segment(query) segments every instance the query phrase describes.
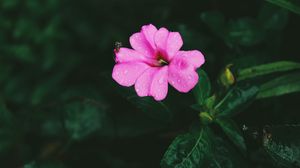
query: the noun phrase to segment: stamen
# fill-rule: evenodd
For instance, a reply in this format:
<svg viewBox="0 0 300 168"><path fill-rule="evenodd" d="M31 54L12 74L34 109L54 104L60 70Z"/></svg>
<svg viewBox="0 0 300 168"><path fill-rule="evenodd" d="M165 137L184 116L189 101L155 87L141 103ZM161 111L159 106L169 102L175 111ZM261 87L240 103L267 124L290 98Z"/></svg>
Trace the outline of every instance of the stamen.
<svg viewBox="0 0 300 168"><path fill-rule="evenodd" d="M168 65L168 62L164 60L163 60L161 57L158 61L160 65Z"/></svg>

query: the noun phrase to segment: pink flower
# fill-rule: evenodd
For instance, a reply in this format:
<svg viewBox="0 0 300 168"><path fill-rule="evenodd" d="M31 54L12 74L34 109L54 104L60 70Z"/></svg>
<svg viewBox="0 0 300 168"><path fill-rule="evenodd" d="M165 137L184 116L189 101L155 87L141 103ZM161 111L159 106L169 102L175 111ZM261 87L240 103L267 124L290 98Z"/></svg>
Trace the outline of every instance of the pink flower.
<svg viewBox="0 0 300 168"><path fill-rule="evenodd" d="M199 50L183 51L179 51L183 44L181 36L178 32L170 32L165 28L161 28L158 30L153 24L143 25L140 32L133 34L130 38L130 43L133 49L125 48L120 48L119 50L115 50L116 60L116 64L113 69L112 76L116 82L123 86L129 87L134 85L137 93L139 97L149 96L153 96L155 100L159 101L164 99L166 97L168 90L168 83L180 92L189 92L197 83L199 78L196 69L200 67L205 62L204 57Z"/></svg>

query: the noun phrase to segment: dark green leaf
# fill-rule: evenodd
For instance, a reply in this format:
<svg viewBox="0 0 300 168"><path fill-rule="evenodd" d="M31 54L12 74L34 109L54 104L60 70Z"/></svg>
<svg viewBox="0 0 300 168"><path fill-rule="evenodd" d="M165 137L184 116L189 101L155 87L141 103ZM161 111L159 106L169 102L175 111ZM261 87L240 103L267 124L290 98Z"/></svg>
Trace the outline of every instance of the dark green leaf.
<svg viewBox="0 0 300 168"><path fill-rule="evenodd" d="M245 154L246 152L246 146L245 141L240 130L240 129L233 120L224 118L221 118L216 120L217 124L218 123L225 133L234 144Z"/></svg>
<svg viewBox="0 0 300 168"><path fill-rule="evenodd" d="M267 33L271 30L276 30L274 33L278 34L278 30L281 30L287 25L288 21L288 13L290 13L286 10L277 6L275 6L269 3L264 3L261 9L259 14L258 19L260 22L260 23L267 32Z"/></svg>
<svg viewBox="0 0 300 168"><path fill-rule="evenodd" d="M300 166L300 125L284 125L282 126L269 126L264 128L263 142L263 146L264 148L271 158L274 164L275 165L279 167L289 167L293 168L298 167Z"/></svg>
<svg viewBox="0 0 300 168"><path fill-rule="evenodd" d="M211 149L210 143L208 135L209 134L207 129L203 128L199 132L193 133L188 133L181 135L178 136L172 143L167 150L161 162L161 167L164 168L199 168L203 164Z"/></svg>
<svg viewBox="0 0 300 168"><path fill-rule="evenodd" d="M273 4L277 5L281 7L289 10L295 13L300 15L300 5L299 1L295 0L265 0Z"/></svg>
<svg viewBox="0 0 300 168"><path fill-rule="evenodd" d="M199 80L197 84L193 90L194 93L198 104L201 105L203 105L205 101L210 95L211 90L210 81L207 75L204 70L200 69L197 71L199 76Z"/></svg>
<svg viewBox="0 0 300 168"><path fill-rule="evenodd" d="M7 125L11 125L12 123L13 117L12 113L8 110L3 100L2 101L0 97L0 127L4 125L6 126Z"/></svg>
<svg viewBox="0 0 300 168"><path fill-rule="evenodd" d="M230 22L229 26L228 31L226 34L226 41L230 44L246 46L252 46L257 44L261 42L264 36L263 32L258 23L254 19L250 18L244 18L234 21Z"/></svg>
<svg viewBox="0 0 300 168"><path fill-rule="evenodd" d="M136 94L128 97L127 96L128 101L129 101L148 116L159 121L164 123L169 122L172 118L172 114L168 107L162 102L155 101L153 98L149 97L138 97Z"/></svg>
<svg viewBox="0 0 300 168"><path fill-rule="evenodd" d="M259 92L256 97L258 99L282 95L295 92L299 92L300 90L300 73L296 73L298 72L290 74L281 76L267 82L261 85L260 88Z"/></svg>
<svg viewBox="0 0 300 168"><path fill-rule="evenodd" d="M266 75L277 72L282 72L296 69L300 69L300 63L293 62L289 61L278 61L280 62L276 62L265 64L252 67L243 69L238 72L237 79L239 81L247 79L252 78L259 76Z"/></svg>
<svg viewBox="0 0 300 168"><path fill-rule="evenodd" d="M64 108L66 113L65 120L65 126L68 132L72 139L77 140L79 140L93 133L99 129L103 127L103 122L102 122L106 116L106 114L96 105L91 103L91 102L86 101L84 102L74 102L69 104Z"/></svg>
<svg viewBox="0 0 300 168"><path fill-rule="evenodd" d="M24 168L65 168L65 167L62 163L56 162L51 162L39 163L34 161L32 162L25 165L24 164Z"/></svg>
<svg viewBox="0 0 300 168"><path fill-rule="evenodd" d="M213 153L209 160L204 167L211 168L244 168L251 167L247 162L244 157L240 155L238 151L233 148L230 144L219 137L218 136L214 136L213 139L214 144Z"/></svg>
<svg viewBox="0 0 300 168"><path fill-rule="evenodd" d="M256 94L257 94L259 89L255 86L245 87L241 87L235 86L237 87L232 88L218 104L214 107L215 111L217 117L226 116L231 116L242 110L242 108L246 107L251 101L255 99Z"/></svg>

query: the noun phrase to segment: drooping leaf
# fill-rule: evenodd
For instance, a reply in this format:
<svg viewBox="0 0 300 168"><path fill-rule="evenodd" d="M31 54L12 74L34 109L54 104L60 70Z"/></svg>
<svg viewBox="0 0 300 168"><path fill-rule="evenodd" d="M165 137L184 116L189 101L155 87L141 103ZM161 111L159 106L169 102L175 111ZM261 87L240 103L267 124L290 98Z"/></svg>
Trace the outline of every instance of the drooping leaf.
<svg viewBox="0 0 300 168"><path fill-rule="evenodd" d="M221 119L217 119L216 121L220 126L228 137L240 150L241 151L245 154L246 152L246 146L245 141L242 135L241 131L237 125L233 120L225 118L219 118Z"/></svg>
<svg viewBox="0 0 300 168"><path fill-rule="evenodd" d="M281 76L271 80L261 85L260 88L259 92L256 97L258 99L265 98L287 94L300 91L300 73L298 72L290 74Z"/></svg>
<svg viewBox="0 0 300 168"><path fill-rule="evenodd" d="M291 11L295 13L300 15L300 5L299 1L295 0L266 0L266 1L279 6L286 9Z"/></svg>
<svg viewBox="0 0 300 168"><path fill-rule="evenodd" d="M274 164L275 165L279 167L284 167L291 168L300 167L300 125L284 125L282 126L269 126L265 128L264 127L263 142L263 146L265 150L271 158Z"/></svg>
<svg viewBox="0 0 300 168"><path fill-rule="evenodd" d="M207 74L206 74L204 70L200 69L197 71L199 76L199 80L197 84L193 90L194 93L198 104L201 105L203 105L205 101L210 95L211 90L211 86L210 81Z"/></svg>
<svg viewBox="0 0 300 168"><path fill-rule="evenodd" d="M224 117L231 116L242 110L242 108L245 108L251 101L255 99L256 94L257 94L259 89L255 86L251 86L241 87L235 86L237 87L233 87L225 96L214 108L215 114L216 112L215 116L219 117L226 116Z"/></svg>
<svg viewBox="0 0 300 168"><path fill-rule="evenodd" d="M203 128L198 132L188 133L181 135L180 135L174 140L165 153L163 158L161 162L161 167L164 168L198 168L202 165L209 154L211 147L210 145L208 129L204 128Z"/></svg>
<svg viewBox="0 0 300 168"><path fill-rule="evenodd" d="M300 63L293 62L289 61L278 61L280 62L276 62L265 64L252 67L243 69L239 71L237 76L237 80L240 81L247 79L253 78L258 76L267 75L272 73L288 71L298 69L300 69Z"/></svg>

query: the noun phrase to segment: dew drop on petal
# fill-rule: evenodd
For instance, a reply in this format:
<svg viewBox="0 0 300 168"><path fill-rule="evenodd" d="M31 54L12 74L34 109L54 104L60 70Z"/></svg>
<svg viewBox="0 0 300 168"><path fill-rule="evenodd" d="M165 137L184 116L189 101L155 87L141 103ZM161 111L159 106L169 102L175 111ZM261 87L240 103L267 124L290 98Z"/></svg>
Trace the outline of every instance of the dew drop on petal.
<svg viewBox="0 0 300 168"><path fill-rule="evenodd" d="M158 84L162 84L164 80L163 78L160 78L158 82L160 83Z"/></svg>

